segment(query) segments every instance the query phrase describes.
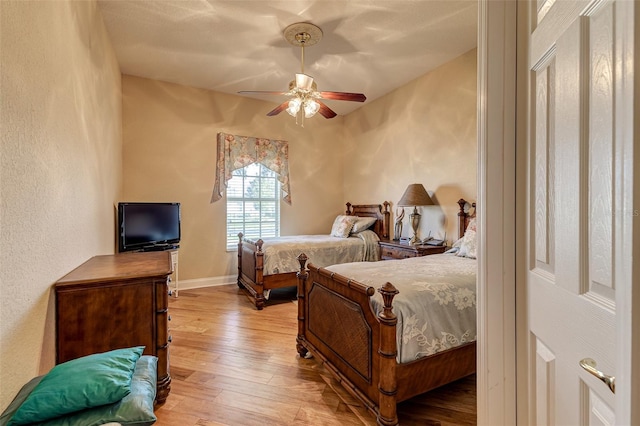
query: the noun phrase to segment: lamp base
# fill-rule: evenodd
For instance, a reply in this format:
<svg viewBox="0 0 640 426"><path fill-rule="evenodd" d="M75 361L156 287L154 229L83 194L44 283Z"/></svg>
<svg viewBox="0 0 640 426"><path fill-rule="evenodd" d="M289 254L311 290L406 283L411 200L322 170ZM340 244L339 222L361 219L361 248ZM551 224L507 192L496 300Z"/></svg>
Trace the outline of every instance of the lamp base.
<svg viewBox="0 0 640 426"><path fill-rule="evenodd" d="M416 206L414 206L414 210L410 215L410 221L412 226L413 232L413 236L410 241L411 246L412 245L416 245L420 243L420 241L418 237L417 236L421 216L418 212Z"/></svg>

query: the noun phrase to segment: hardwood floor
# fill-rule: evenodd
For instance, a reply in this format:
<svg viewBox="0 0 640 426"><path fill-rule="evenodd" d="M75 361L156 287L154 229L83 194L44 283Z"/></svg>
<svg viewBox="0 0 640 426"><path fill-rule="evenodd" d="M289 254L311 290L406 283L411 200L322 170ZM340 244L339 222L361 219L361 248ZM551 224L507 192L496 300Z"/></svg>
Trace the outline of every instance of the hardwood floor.
<svg viewBox="0 0 640 426"><path fill-rule="evenodd" d="M223 286L180 291L179 298L170 300L170 332L173 338L170 350L171 393L164 405L156 407L157 425L179 426L248 425L375 425L375 418L341 387L315 359L301 359L295 349L297 307L294 302L282 296L277 301L273 296L264 310L258 312L236 285ZM401 425L476 425L476 406L475 375L399 404L399 417Z"/></svg>

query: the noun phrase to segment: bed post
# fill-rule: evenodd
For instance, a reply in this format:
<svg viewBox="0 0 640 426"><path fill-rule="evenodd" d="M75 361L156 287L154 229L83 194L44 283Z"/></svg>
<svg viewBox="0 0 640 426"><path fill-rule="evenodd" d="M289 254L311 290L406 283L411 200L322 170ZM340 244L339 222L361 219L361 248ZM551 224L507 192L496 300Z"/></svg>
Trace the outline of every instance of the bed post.
<svg viewBox="0 0 640 426"><path fill-rule="evenodd" d="M464 208L467 202L463 199L462 198L457 202L459 206L458 218L459 216L458 223L458 238L460 238L464 235L466 228L466 220L465 222L466 214Z"/></svg>
<svg viewBox="0 0 640 426"><path fill-rule="evenodd" d="M458 238L462 238L464 235L470 219L476 216L476 202L470 203L465 200L461 198L458 202L459 207L458 218L458 232L459 230ZM464 208L468 204L470 204L470 208L467 213ZM473 213L471 215L471 209L473 209Z"/></svg>
<svg viewBox="0 0 640 426"><path fill-rule="evenodd" d="M237 235L239 240L238 243L238 255L237 253L238 261L237 263L238 267L238 274L237 283L238 287L243 288L242 283L241 285L242 265L242 247L243 233L241 232Z"/></svg>
<svg viewBox="0 0 640 426"><path fill-rule="evenodd" d="M348 202L346 204L347 209L345 213L347 214L345 215L351 215L353 214L351 210L352 203Z"/></svg>
<svg viewBox="0 0 640 426"><path fill-rule="evenodd" d="M255 267L256 271L256 277L255 282L256 286L255 305L258 310L262 310L265 304L264 289L264 277L263 273L264 265L264 252L262 251L263 241L261 238L256 243L257 248L256 257Z"/></svg>
<svg viewBox="0 0 640 426"><path fill-rule="evenodd" d="M306 281L309 275L305 265L308 259L308 257L302 252L297 258L300 264L300 270L297 274L298 282L298 292L297 296L298 314L298 331L296 348L301 358L306 357L308 351L306 347L301 343L304 338L305 332L305 289Z"/></svg>
<svg viewBox="0 0 640 426"><path fill-rule="evenodd" d="M394 426L399 424L397 415L396 400L397 390L396 367L397 348L396 333L397 318L392 309L393 298L400 292L388 281L384 286L378 289L382 296L384 301L384 307L382 312L378 316L381 325L380 330L380 347L378 351L380 359L379 404L379 410L377 422L379 426Z"/></svg>

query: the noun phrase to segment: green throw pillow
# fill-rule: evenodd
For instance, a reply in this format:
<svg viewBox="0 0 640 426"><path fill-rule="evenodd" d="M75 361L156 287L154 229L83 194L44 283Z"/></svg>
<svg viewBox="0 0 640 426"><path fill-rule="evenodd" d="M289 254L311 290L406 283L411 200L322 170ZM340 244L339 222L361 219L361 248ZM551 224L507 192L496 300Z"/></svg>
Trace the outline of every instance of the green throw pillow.
<svg viewBox="0 0 640 426"><path fill-rule="evenodd" d="M157 375L157 360L156 356L143 355L137 362L131 384L131 393L116 403L89 409L59 417L40 424L40 426L96 426L111 422L117 422L123 425L132 426L145 426L154 424L157 419L153 411L156 393ZM33 379L23 387L10 405L0 417L0 426L6 425L9 420L29 394L45 376L40 376Z"/></svg>
<svg viewBox="0 0 640 426"><path fill-rule="evenodd" d="M142 356L137 362L134 374L131 383L131 393L116 403L92 408L57 418L41 424L38 426L96 426L112 422L116 422L124 426L145 426L154 424L157 419L153 411L156 393L157 375L157 358L153 356Z"/></svg>
<svg viewBox="0 0 640 426"><path fill-rule="evenodd" d="M41 422L89 408L115 403L121 400L131 392L131 381L138 360L142 354L144 347L140 346L91 355L76 359L57 365L46 375L41 380L20 406L9 422L9 426L16 425L22 425Z"/></svg>

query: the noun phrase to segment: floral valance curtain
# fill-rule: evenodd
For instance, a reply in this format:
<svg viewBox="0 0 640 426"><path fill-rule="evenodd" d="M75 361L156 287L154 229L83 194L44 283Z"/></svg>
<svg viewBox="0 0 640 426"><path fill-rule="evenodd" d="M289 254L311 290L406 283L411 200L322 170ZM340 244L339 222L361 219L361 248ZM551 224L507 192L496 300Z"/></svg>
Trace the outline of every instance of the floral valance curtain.
<svg viewBox="0 0 640 426"><path fill-rule="evenodd" d="M288 157L288 142L284 141L234 135L223 133L217 133L217 148L216 177L211 201L212 203L222 198L223 192L227 187L227 183L232 177L233 171L254 163L260 163L277 174L283 194L283 199L286 203L291 204L291 198L289 180Z"/></svg>

